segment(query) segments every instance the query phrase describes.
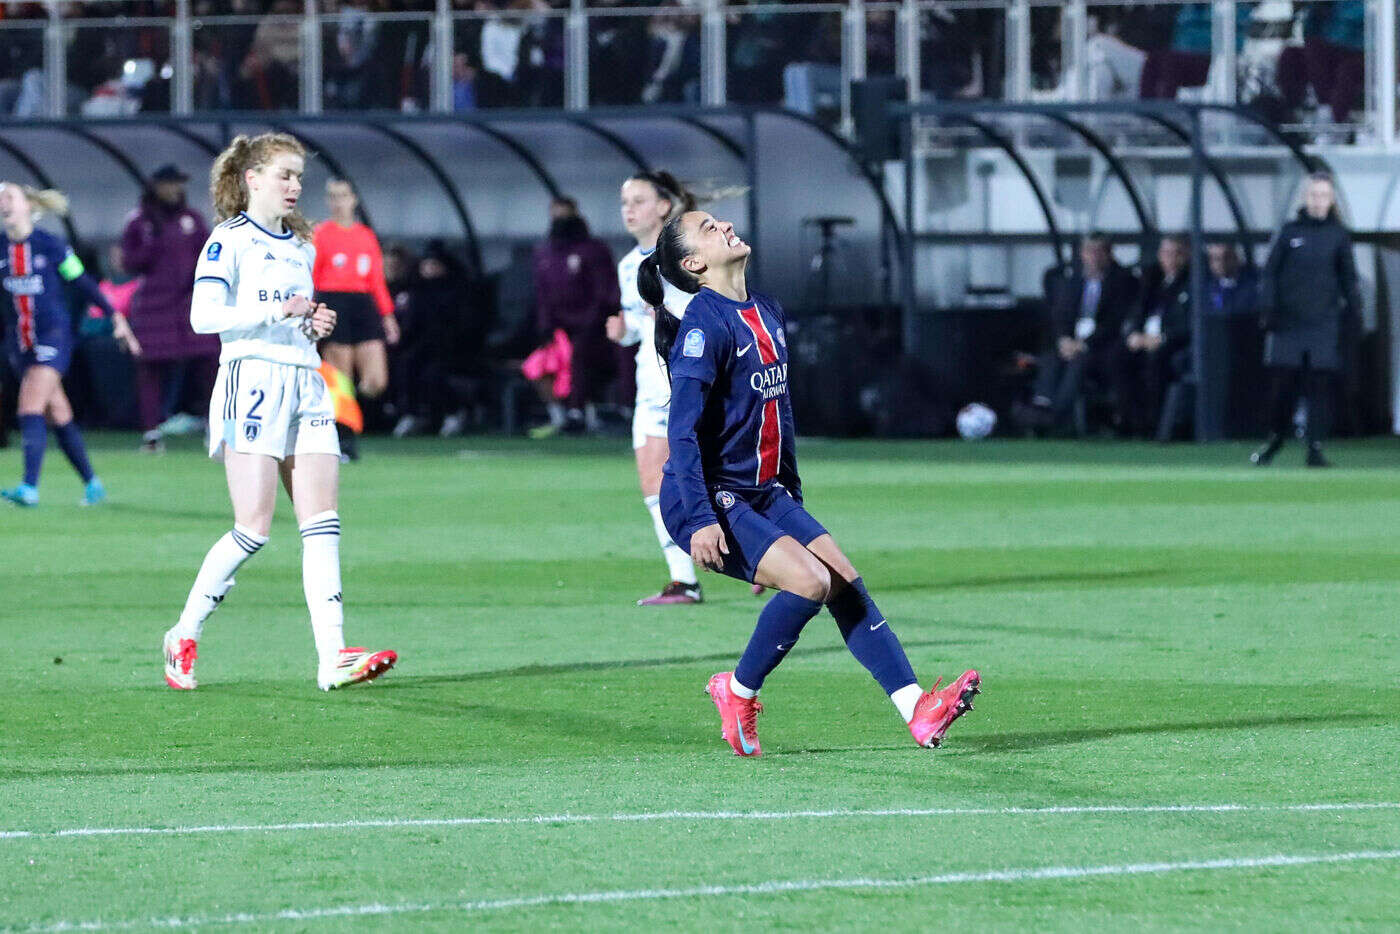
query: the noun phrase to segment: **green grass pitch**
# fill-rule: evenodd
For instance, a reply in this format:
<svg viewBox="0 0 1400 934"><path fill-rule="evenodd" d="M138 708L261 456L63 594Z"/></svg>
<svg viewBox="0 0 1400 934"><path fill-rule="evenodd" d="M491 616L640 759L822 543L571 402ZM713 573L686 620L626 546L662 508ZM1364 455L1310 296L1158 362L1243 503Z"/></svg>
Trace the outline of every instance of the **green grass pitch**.
<svg viewBox="0 0 1400 934"><path fill-rule="evenodd" d="M220 471L187 442L160 459L136 455L131 435L97 437L93 457L113 497L103 509L78 509L79 484L52 450L39 511L0 510L0 649L0 931L196 929L202 930L839 929L933 930L1382 929L1400 927L1400 554L1400 447L1390 440L1335 446L1339 470L1305 472L1295 445L1267 472L1246 466L1247 447L803 442L807 503L854 559L925 682L980 667L985 691L939 751L920 750L824 613L765 687L761 761L732 757L702 687L710 673L733 666L760 604L742 584L707 576L704 607L640 610L632 602L662 584L662 566L624 442L378 441L343 476L345 590L351 643L398 649L401 665L380 683L325 696L315 689L313 649L300 587L300 540L284 500L268 546L246 568L200 644L199 691L181 695L163 686L158 649L207 546L231 524ZM0 453L0 479L18 474L14 449Z"/></svg>

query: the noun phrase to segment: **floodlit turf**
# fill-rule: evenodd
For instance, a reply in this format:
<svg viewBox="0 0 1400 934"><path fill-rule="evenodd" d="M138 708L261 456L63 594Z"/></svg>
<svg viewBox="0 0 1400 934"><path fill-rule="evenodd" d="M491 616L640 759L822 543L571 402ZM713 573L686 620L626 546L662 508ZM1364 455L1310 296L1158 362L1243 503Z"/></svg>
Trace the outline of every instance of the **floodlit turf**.
<svg viewBox="0 0 1400 934"><path fill-rule="evenodd" d="M300 586L300 545L288 507L205 633L194 694L165 688L158 649L207 546L230 525L220 471L186 442L161 459L136 455L132 436L97 438L93 457L112 494L105 508L78 509L79 484L52 451L39 511L0 510L0 629L6 672L0 696L0 930L54 930L85 922L137 931L158 923L262 930L610 928L962 929L1379 928L1400 926L1400 607L1400 445L1390 441L1334 446L1335 471L1303 471L1295 445L1267 472L1244 466L1247 447L803 442L808 504L848 550L926 681L980 667L986 691L939 751L920 750L822 615L765 688L761 761L732 757L702 685L741 650L760 603L739 583L707 577L704 607L641 609L631 604L665 582L624 442L378 441L342 476L347 632L353 642L399 650L400 666L377 685L321 695ZM78 828L194 828L192 833L55 834ZM18 473L18 452L0 451L0 480ZM1231 805L1231 810L1133 810L1170 805Z"/></svg>

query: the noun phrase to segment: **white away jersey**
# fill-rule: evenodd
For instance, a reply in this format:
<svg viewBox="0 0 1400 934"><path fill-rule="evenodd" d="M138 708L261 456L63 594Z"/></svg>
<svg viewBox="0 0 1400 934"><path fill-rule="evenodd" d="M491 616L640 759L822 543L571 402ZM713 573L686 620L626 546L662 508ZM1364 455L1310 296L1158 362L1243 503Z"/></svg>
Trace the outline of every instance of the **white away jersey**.
<svg viewBox="0 0 1400 934"><path fill-rule="evenodd" d="M228 285L227 304L243 311L273 316L292 295L313 296L312 270L314 262L314 246L298 239L290 230L281 235L273 234L242 213L215 227L201 253L195 272L195 281L218 280ZM219 334L222 341L221 364L248 357L313 369L321 365L315 344L300 328L302 317L227 329Z"/></svg>
<svg viewBox="0 0 1400 934"><path fill-rule="evenodd" d="M627 334L623 344L638 343L636 381L638 403L664 406L669 403L670 393L668 382L659 362L654 343L655 322L651 315L651 308L642 300L637 287L637 273L642 262L652 251L636 247L622 258L618 265L618 272L622 311L627 327ZM664 281L666 310L680 318L694 296L685 292Z"/></svg>

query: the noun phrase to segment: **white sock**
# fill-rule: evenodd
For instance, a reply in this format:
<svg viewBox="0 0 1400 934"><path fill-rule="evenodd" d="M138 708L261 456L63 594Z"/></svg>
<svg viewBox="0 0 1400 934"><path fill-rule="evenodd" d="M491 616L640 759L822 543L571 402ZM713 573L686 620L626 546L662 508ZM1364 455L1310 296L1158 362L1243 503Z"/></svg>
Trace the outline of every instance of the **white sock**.
<svg viewBox="0 0 1400 934"><path fill-rule="evenodd" d="M916 705L924 693L919 685L915 683L899 689L889 695L891 700L907 724L912 721Z"/></svg>
<svg viewBox="0 0 1400 934"><path fill-rule="evenodd" d="M731 674L729 686L730 692L736 696L741 698L750 699L754 698L758 692L743 685Z"/></svg>
<svg viewBox="0 0 1400 934"><path fill-rule="evenodd" d="M300 525L303 547L303 586L320 665L326 667L333 666L345 645L343 633L343 606L339 555L340 523L337 512L330 510L312 516Z"/></svg>
<svg viewBox="0 0 1400 934"><path fill-rule="evenodd" d="M550 424L561 427L565 424L566 418L566 411L562 403L556 402L548 402L547 407Z"/></svg>
<svg viewBox="0 0 1400 934"><path fill-rule="evenodd" d="M236 523L232 530L219 539L207 553L188 596L186 604L175 627L177 638L199 640L204 622L220 604L235 582L234 575L240 567L268 541L268 537L260 535Z"/></svg>
<svg viewBox="0 0 1400 934"><path fill-rule="evenodd" d="M652 517L656 536L661 545L664 557L668 565L671 580L687 584L696 584L698 580L692 559L673 542L663 523L658 495L645 497L644 502Z"/></svg>
<svg viewBox="0 0 1400 934"><path fill-rule="evenodd" d="M600 425L600 421L596 405L592 403L587 403L584 408L584 420L587 431L596 431Z"/></svg>

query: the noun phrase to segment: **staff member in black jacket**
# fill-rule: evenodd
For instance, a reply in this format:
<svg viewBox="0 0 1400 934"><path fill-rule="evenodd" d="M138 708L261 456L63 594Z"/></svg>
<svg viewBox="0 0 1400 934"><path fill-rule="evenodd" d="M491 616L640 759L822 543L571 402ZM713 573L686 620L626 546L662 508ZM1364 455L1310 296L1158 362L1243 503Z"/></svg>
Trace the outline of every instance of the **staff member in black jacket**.
<svg viewBox="0 0 1400 934"><path fill-rule="evenodd" d="M1149 436L1154 433L1167 386L1190 370L1191 305L1188 243L1183 236L1165 236L1159 244L1156 264L1148 268L1143 277L1142 302L1125 324L1117 387L1120 422L1134 436Z"/></svg>
<svg viewBox="0 0 1400 934"><path fill-rule="evenodd" d="M1285 441L1300 391L1307 397L1306 462L1312 468L1329 466L1319 444L1326 435L1334 374L1340 366L1344 316L1360 315L1360 295L1350 235L1337 216L1334 181L1327 173L1313 173L1306 183L1303 207L1297 219L1284 225L1273 245L1261 279L1262 325L1266 331L1265 364L1271 368L1269 411L1270 436L1266 444L1250 456L1253 464L1267 466Z"/></svg>

